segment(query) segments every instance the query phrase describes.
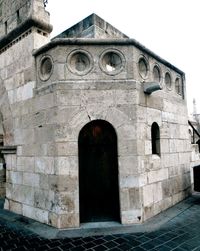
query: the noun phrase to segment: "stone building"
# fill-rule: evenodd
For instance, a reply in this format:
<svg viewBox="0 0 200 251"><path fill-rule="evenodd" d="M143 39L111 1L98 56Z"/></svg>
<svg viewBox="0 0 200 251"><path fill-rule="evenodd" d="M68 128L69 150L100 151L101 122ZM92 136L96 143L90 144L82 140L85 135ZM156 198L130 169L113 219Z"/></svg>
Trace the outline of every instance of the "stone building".
<svg viewBox="0 0 200 251"><path fill-rule="evenodd" d="M79 227L81 223L88 222L117 221L123 224L131 224L140 223L177 203L189 195L191 190L190 167L191 151L188 130L188 120L185 87L185 76L183 72L134 40L129 38L99 17L93 14L50 41L52 27L49 22L49 15L45 10L43 0L0 0L0 77L1 147L1 195L4 190L3 176L6 169L5 209L18 213L44 223L60 228Z"/></svg>

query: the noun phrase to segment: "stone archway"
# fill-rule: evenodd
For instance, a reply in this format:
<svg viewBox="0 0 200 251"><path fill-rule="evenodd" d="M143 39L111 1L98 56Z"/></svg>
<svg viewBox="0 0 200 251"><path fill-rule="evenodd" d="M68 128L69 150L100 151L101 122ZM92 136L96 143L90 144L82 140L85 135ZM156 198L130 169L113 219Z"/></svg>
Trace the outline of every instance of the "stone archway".
<svg viewBox="0 0 200 251"><path fill-rule="evenodd" d="M80 222L92 222L115 221L120 221L119 195L118 172L117 143L117 136L115 131L111 124L103 120L94 120L83 127L79 135L79 190L80 212Z"/></svg>

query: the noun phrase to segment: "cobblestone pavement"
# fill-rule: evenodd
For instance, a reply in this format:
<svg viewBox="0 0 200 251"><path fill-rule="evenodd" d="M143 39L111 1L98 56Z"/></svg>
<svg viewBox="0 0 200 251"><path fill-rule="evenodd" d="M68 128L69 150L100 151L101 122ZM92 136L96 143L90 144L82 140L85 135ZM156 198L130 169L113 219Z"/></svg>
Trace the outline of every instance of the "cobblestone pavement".
<svg viewBox="0 0 200 251"><path fill-rule="evenodd" d="M116 250L130 250L139 251L148 250L157 251L155 250L163 251L174 250L178 251L191 250L200 251L200 195L195 195L185 202L188 206L180 208L180 204L175 216L172 215L160 225L159 224L161 218L166 218L166 213L160 214L157 220L152 221L153 223L150 222L147 229L143 228L143 232L133 232L116 234L111 233L106 235L82 237L70 238L65 236L51 239L44 238L25 227L28 224L26 220L18 216L18 220L20 219L20 224L10 216L10 213L4 210L1 210L0 217L0 250L19 250L21 251L26 250L30 251L35 250L45 251L46 250L56 251L67 250L74 251L89 250L93 251ZM157 230L155 227L155 221L158 225Z"/></svg>

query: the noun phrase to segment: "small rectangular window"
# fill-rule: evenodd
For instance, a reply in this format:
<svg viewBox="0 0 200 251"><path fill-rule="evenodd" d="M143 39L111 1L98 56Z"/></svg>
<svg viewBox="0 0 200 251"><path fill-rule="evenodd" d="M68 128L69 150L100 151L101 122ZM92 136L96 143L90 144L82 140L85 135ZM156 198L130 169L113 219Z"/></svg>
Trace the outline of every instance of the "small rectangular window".
<svg viewBox="0 0 200 251"><path fill-rule="evenodd" d="M17 24L20 24L21 23L19 10L17 10Z"/></svg>
<svg viewBox="0 0 200 251"><path fill-rule="evenodd" d="M151 132L152 148L152 154L155 154L160 155L160 132L158 124L155 122L154 122L151 127Z"/></svg>
<svg viewBox="0 0 200 251"><path fill-rule="evenodd" d="M5 25L5 35L7 35L8 31L8 25L6 20Z"/></svg>

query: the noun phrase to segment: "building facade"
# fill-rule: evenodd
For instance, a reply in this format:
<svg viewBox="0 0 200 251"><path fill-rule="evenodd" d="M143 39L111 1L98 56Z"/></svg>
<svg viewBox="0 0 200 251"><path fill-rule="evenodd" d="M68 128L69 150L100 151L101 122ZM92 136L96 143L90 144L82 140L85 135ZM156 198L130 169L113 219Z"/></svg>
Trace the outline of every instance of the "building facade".
<svg viewBox="0 0 200 251"><path fill-rule="evenodd" d="M49 37L52 27L49 22L49 15L45 10L43 0L0 0L0 102L2 142L1 150L2 174L6 171L5 209L6 209L58 228L75 228L86 222L118 221L123 224L131 224L140 223L177 203L191 193L191 149L188 131L188 118L186 102L185 77L183 72L134 40L129 38L99 17L93 14L51 40ZM2 189L3 193L4 182L0 180Z"/></svg>

